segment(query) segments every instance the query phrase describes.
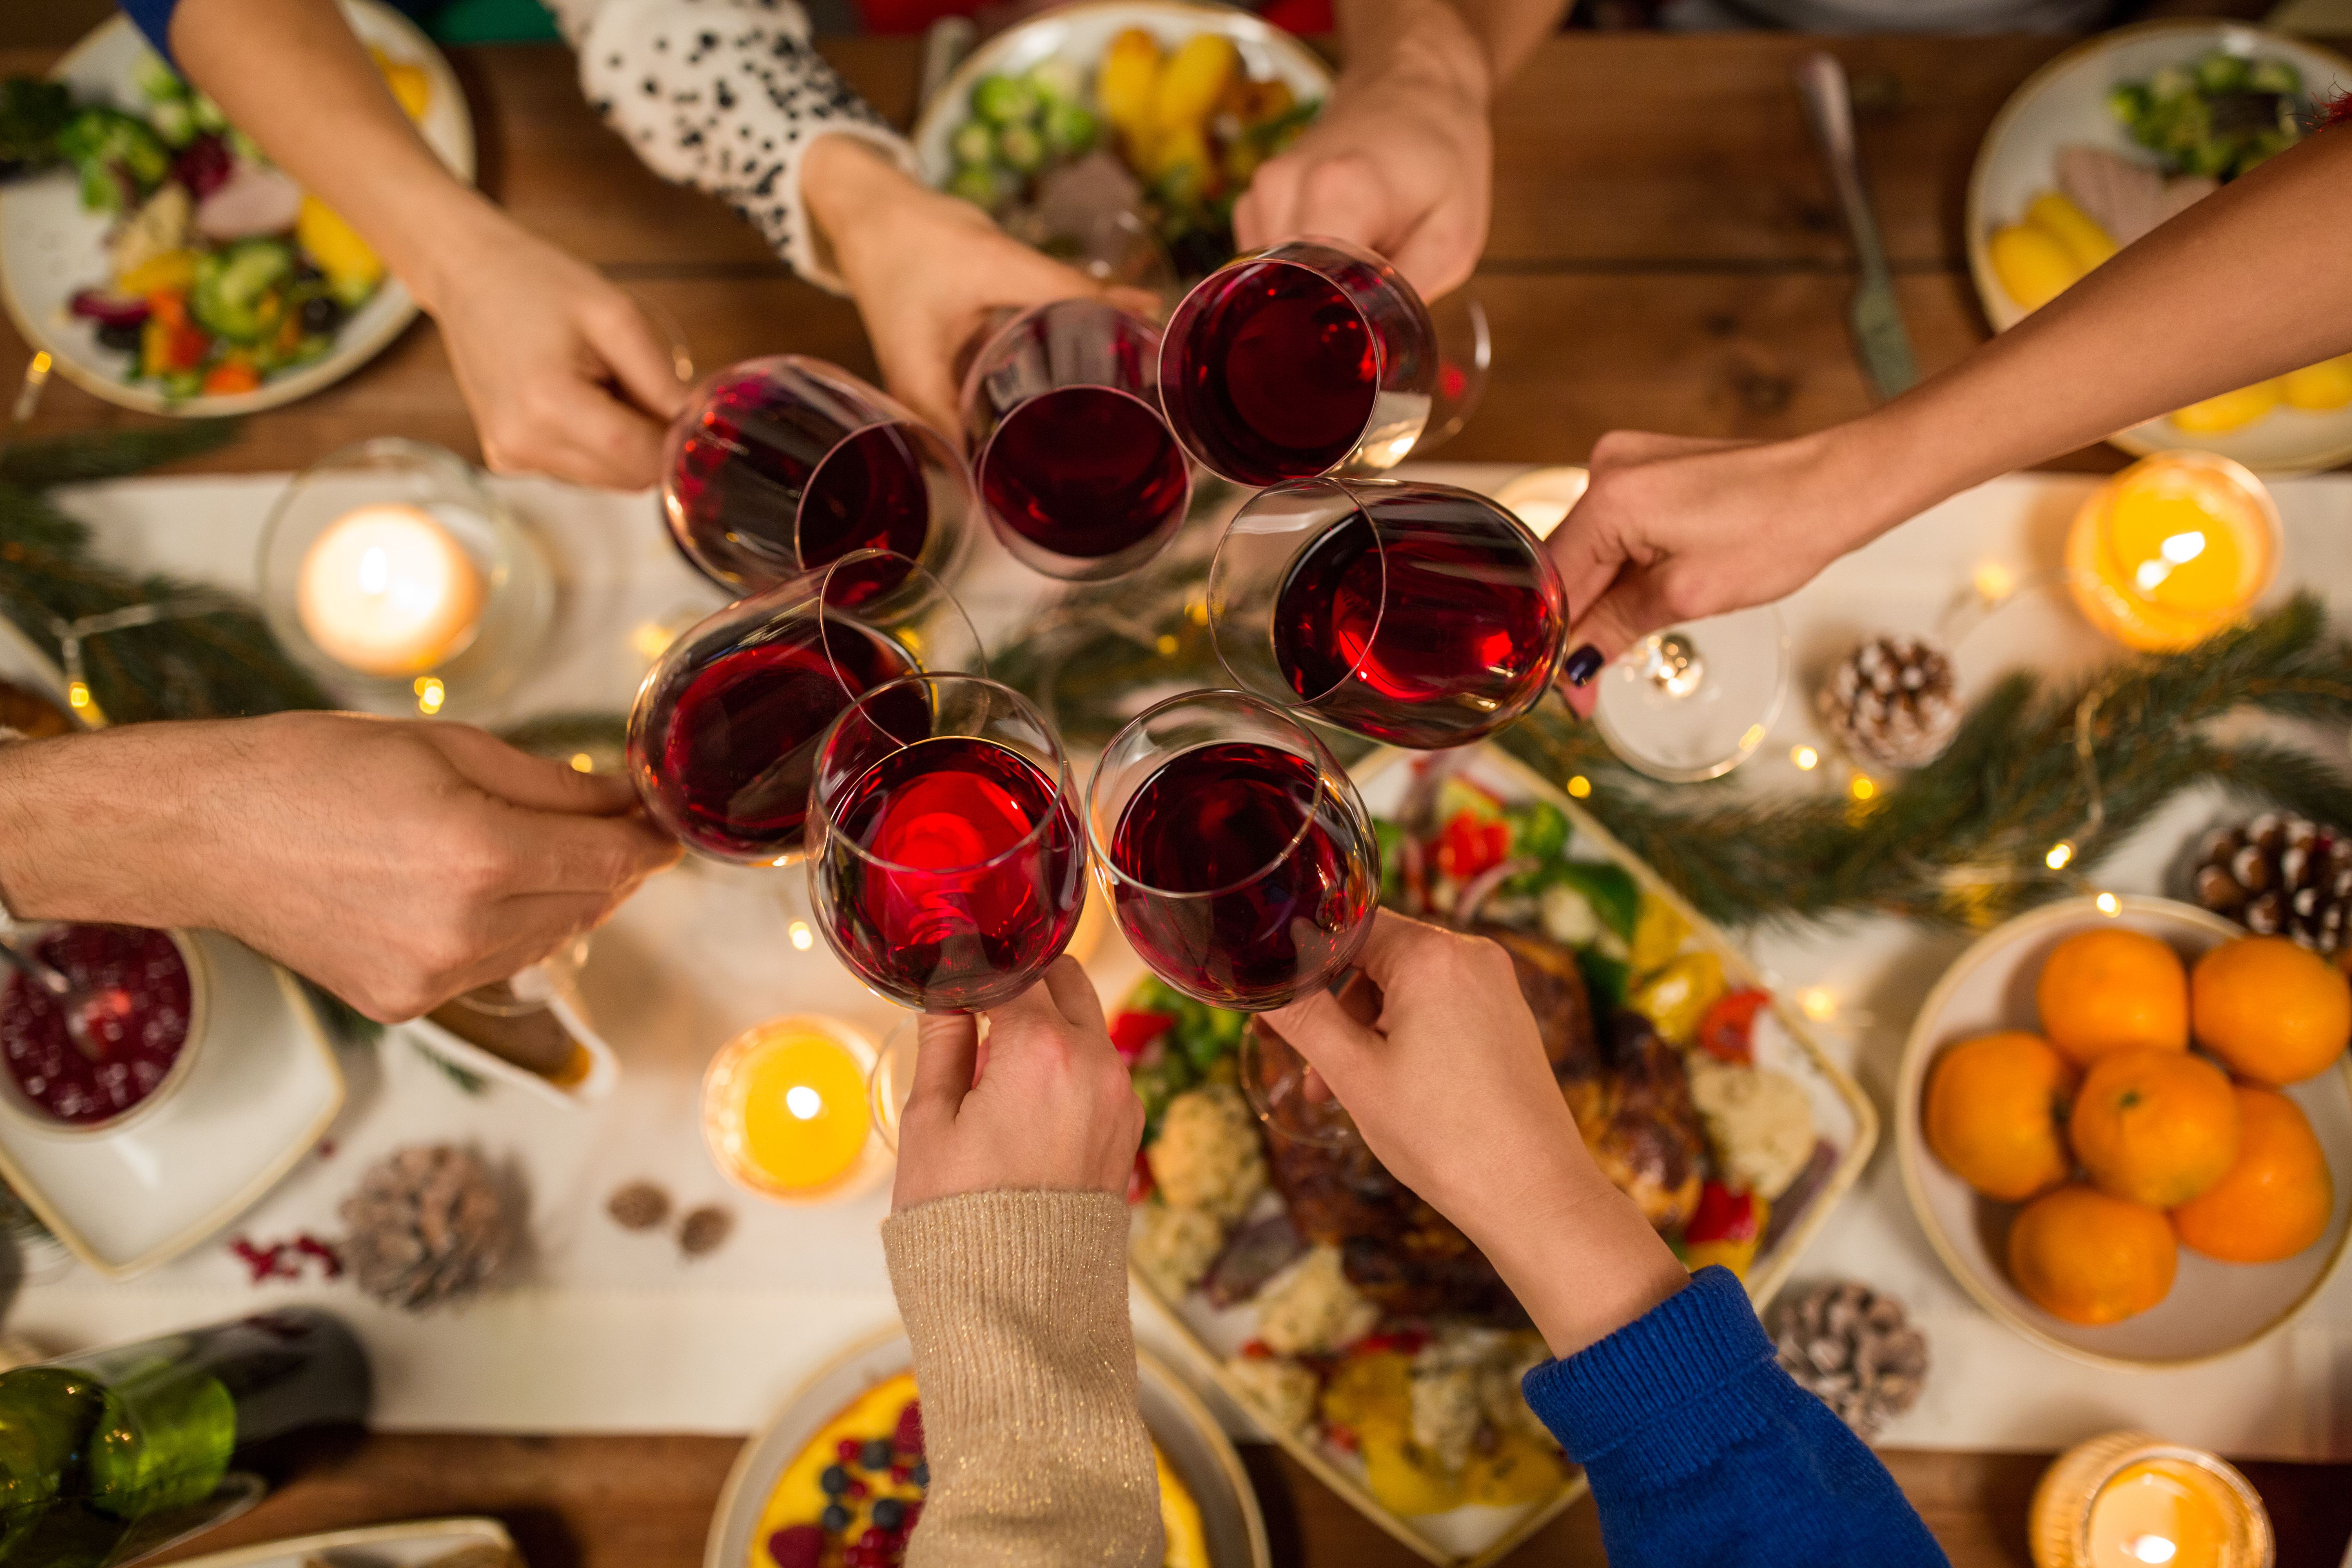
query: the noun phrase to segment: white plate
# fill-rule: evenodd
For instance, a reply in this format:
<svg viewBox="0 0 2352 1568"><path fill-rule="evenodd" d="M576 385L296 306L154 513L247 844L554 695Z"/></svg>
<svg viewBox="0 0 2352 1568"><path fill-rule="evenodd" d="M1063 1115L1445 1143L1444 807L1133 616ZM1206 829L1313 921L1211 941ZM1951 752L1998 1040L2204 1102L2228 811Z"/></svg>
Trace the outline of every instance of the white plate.
<svg viewBox="0 0 2352 1568"><path fill-rule="evenodd" d="M1758 1063L1793 1077L1808 1091L1817 1135L1837 1150L1837 1158L1793 1220L1748 1269L1746 1285L1759 1310L1786 1279L1805 1248L1864 1167L1877 1138L1877 1112L1853 1079L1824 1055L1785 1001L1778 999L1755 1020L1754 1043ZM1407 1518L1391 1512L1370 1493L1360 1460L1338 1457L1320 1443L1284 1429L1269 1415L1260 1424L1305 1468L1395 1538L1435 1563L1483 1568L1506 1557L1587 1489L1580 1470L1549 1501L1519 1507L1465 1505L1444 1513ZM1509 803L1543 800L1566 814L1580 854L1611 859L1634 875L1645 897L1664 898L1692 927L1685 950L1715 952L1731 986L1762 986L1740 949L1664 885L1653 870L1610 837L1563 792L1490 743L1480 745L1460 774ZM1256 1335L1256 1310L1250 1304L1218 1310L1195 1290L1173 1301L1131 1268L1130 1285L1160 1308L1200 1356L1224 1392L1245 1409L1258 1409L1253 1394L1226 1373L1226 1361ZM1393 818L1410 783L1412 754L1380 749L1350 770L1374 816ZM1123 936L1104 942L1086 968L1113 1016L1147 972Z"/></svg>
<svg viewBox="0 0 2352 1568"><path fill-rule="evenodd" d="M352 1529L265 1543L181 1561L180 1568L305 1568L320 1560L330 1568L418 1568L467 1547L488 1545L512 1553L515 1546L504 1527L496 1519L457 1518Z"/></svg>
<svg viewBox="0 0 2352 1568"><path fill-rule="evenodd" d="M2049 1349L2096 1365L2133 1370L2189 1364L2231 1353L2278 1330L2310 1305L2344 1256L2352 1211L2352 1063L2286 1089L2310 1120L2333 1173L2335 1204L2328 1228L2313 1247L2287 1260L2263 1265L2231 1265L2181 1247L2177 1279L2162 1304L2120 1323L2093 1328L2066 1322L2042 1310L2010 1283L2003 1260L2007 1223L2015 1207L1979 1196L1928 1152L1919 1123L1926 1072L1943 1047L1976 1035L2007 1029L2039 1030L2034 988L2048 952L2065 937L2111 922L2166 940L2188 963L2243 931L2202 909L2162 899L2126 895L2114 917L2101 913L2092 897L2065 900L2021 914L1991 931L1959 956L1930 992L1907 1037L1895 1110L1899 1162L1914 1211L1948 1269L1989 1312Z"/></svg>
<svg viewBox="0 0 2352 1568"><path fill-rule="evenodd" d="M995 73L1018 74L1053 58L1067 59L1091 76L1116 35L1132 26L1150 31L1168 48L1206 31L1231 37L1251 78L1283 80L1302 102L1328 97L1333 82L1330 68L1295 37L1248 13L1222 5L1171 0L1087 0L1058 7L993 36L968 57L921 110L911 137L919 174L929 184L943 185L954 169L949 143L954 131L969 118L971 90L982 77Z"/></svg>
<svg viewBox="0 0 2352 1568"><path fill-rule="evenodd" d="M730 1470L707 1537L703 1568L746 1568L754 1532L780 1475L816 1433L866 1390L910 1369L913 1353L902 1330L896 1328L848 1349L799 1389L768 1427L747 1442ZM1254 1490L1229 1439L1197 1397L1153 1356L1138 1352L1139 1394L1142 1415L1151 1436L1200 1508L1212 1568L1270 1568L1270 1552Z"/></svg>
<svg viewBox="0 0 2352 1568"><path fill-rule="evenodd" d="M2056 154L2063 146L2080 144L2107 149L2153 165L2154 155L2135 143L2105 106L2106 94L2117 84L2144 79L2162 66L2188 63L2217 47L2239 56L2284 58L2302 74L2306 94L2319 102L2352 87L2352 60L2302 40L2236 23L2179 20L2145 23L2103 35L2061 55L2025 80L1996 116L1979 148L1969 183L1964 216L1970 272L1981 307L1996 330L2005 330L2026 315L2002 289L1990 266L1988 238L1993 230L2019 219L2036 195L2057 187ZM2352 408L2316 414L2283 407L2238 430L2217 435L2189 436L2161 416L2111 437L2112 445L2137 455L2172 449L2212 450L2267 474L2327 468L2352 458Z"/></svg>
<svg viewBox="0 0 2352 1568"><path fill-rule="evenodd" d="M278 407L310 395L350 374L390 344L418 313L414 299L398 279L387 277L366 304L342 324L331 353L314 363L274 376L252 392L169 401L152 384L124 380L126 356L99 347L93 323L72 317L68 307L76 291L107 282L106 216L83 211L71 169L59 169L0 189L0 300L25 341L55 355L57 371L94 395L127 408L191 416L231 416ZM475 174L476 150L469 110L455 73L421 30L381 0L340 0L345 15L362 41L426 72L431 92L419 132L449 169L469 182ZM71 85L79 100L97 99L135 111L141 103L131 69L149 47L128 18L118 14L92 30L60 60L50 75Z"/></svg>

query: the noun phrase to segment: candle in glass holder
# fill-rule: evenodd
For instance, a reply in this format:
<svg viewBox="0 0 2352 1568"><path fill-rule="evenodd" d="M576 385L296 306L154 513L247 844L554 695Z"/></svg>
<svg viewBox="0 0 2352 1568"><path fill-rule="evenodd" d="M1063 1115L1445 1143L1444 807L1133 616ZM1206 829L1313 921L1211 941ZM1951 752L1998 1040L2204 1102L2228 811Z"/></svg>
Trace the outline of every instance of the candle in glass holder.
<svg viewBox="0 0 2352 1568"><path fill-rule="evenodd" d="M793 1016L761 1024L723 1047L706 1074L702 1110L705 1140L724 1174L760 1195L790 1200L832 1197L849 1191L880 1163L871 1137L866 1080L875 1058L871 1046L845 1026L820 1017Z"/></svg>
<svg viewBox="0 0 2352 1568"><path fill-rule="evenodd" d="M422 508L404 504L368 504L352 509L321 531L302 557L296 585L296 609L302 629L324 654L354 671L372 676L400 676L433 669L460 652L472 640L482 616L486 584L473 559L442 522Z"/></svg>
<svg viewBox="0 0 2352 1568"><path fill-rule="evenodd" d="M2141 1433L2122 1431L2082 1444L2055 1461L2038 1487L2031 1509L2031 1543L2036 1568L2271 1568L2275 1554L2273 1532L2258 1495L2232 1466L2201 1450L2164 1443Z"/></svg>
<svg viewBox="0 0 2352 1568"><path fill-rule="evenodd" d="M2189 646L2239 620L2271 581L2279 552L2279 521L2274 503L2259 479L2239 463L2211 454L2168 451L2143 459L2100 486L2084 503L2067 534L2066 561L2069 585L2084 616L2104 632L2134 649L2176 649Z"/></svg>

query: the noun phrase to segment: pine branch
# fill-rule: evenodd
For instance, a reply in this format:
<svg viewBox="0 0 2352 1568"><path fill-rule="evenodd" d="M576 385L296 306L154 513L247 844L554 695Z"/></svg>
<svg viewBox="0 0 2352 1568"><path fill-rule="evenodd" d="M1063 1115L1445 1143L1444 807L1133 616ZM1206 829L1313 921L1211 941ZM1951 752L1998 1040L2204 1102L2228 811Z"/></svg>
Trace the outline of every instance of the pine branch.
<svg viewBox="0 0 2352 1568"><path fill-rule="evenodd" d="M217 449L236 437L241 423L228 419L189 420L131 426L108 431L0 444L0 482L36 491L51 486L125 477Z"/></svg>

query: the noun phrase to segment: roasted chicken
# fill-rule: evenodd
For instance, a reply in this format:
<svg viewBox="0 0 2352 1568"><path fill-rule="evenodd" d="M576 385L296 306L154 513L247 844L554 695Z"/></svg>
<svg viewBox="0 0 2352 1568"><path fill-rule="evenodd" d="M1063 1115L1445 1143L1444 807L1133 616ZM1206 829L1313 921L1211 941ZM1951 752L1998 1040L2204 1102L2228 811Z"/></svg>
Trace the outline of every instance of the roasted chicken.
<svg viewBox="0 0 2352 1568"><path fill-rule="evenodd" d="M1530 932L1492 926L1479 931L1507 949L1570 1110L1597 1163L1662 1232L1685 1223L1698 1200L1702 1132L1680 1059L1638 1014L1620 1013L1604 1041L1595 1029L1591 999L1574 952ZM1486 1258L1453 1224L1402 1185L1360 1144L1337 1150L1312 1146L1272 1135L1267 1142L1272 1179L1301 1238L1339 1247L1349 1281L1388 1311L1400 1316L1459 1318L1501 1325L1525 1324L1525 1314Z"/></svg>

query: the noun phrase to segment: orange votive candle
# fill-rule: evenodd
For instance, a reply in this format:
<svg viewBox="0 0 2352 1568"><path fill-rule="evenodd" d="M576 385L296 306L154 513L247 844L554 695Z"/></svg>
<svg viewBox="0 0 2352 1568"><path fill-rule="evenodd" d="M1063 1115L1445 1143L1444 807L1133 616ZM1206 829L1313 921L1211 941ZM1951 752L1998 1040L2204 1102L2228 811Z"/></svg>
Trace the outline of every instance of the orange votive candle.
<svg viewBox="0 0 2352 1568"><path fill-rule="evenodd" d="M838 1195L860 1185L880 1160L870 1124L866 1081L875 1057L871 1046L844 1025L810 1016L775 1019L754 1027L722 1048L706 1073L702 1113L706 1142L721 1171L739 1184L762 1196L802 1201Z"/></svg>
<svg viewBox="0 0 2352 1568"><path fill-rule="evenodd" d="M2146 458L2105 483L2087 500L2070 527L2065 551L2068 584L2084 616L2107 635L2136 649L2174 649L2188 647L2239 620L2269 584L2276 569L2280 526L2274 503L2258 478L2236 462L2211 454L2172 451Z"/></svg>

